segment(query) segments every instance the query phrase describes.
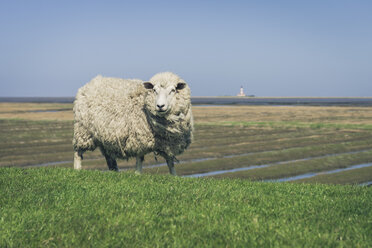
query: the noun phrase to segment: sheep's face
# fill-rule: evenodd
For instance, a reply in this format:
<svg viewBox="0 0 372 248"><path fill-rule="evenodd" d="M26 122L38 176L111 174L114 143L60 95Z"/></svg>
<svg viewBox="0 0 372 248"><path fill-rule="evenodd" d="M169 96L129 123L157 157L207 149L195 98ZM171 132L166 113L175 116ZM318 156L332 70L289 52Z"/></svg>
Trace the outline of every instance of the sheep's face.
<svg viewBox="0 0 372 248"><path fill-rule="evenodd" d="M159 116L165 116L171 112L175 104L182 94L187 93L189 96L189 91L185 82L176 75L172 73L160 73L151 78L149 82L144 82L144 86L148 91L147 107L150 111Z"/></svg>

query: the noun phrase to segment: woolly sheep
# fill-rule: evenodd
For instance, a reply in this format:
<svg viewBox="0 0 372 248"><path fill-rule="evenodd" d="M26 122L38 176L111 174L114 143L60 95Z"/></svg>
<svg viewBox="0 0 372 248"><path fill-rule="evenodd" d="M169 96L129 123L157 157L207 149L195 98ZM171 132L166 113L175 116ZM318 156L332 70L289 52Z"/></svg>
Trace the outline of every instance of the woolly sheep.
<svg viewBox="0 0 372 248"><path fill-rule="evenodd" d="M184 80L174 73L168 72L155 74L148 83L137 79L125 79L97 76L84 86L78 90L74 104L74 135L73 139L74 157L74 169L80 169L84 151L94 151L98 146L106 160L109 170L118 171L116 159L126 159L136 157L136 173L142 173L142 163L146 154L152 152L165 158L171 174L176 175L174 164L175 156L183 152L192 143L193 121L190 98L190 89Z"/></svg>

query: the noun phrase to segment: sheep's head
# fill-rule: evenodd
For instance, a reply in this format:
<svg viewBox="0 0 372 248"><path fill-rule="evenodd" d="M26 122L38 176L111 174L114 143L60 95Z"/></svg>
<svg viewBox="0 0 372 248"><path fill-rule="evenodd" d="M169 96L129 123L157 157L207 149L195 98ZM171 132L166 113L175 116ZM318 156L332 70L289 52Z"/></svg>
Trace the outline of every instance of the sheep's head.
<svg viewBox="0 0 372 248"><path fill-rule="evenodd" d="M147 82L142 83L148 91L145 104L148 111L155 115L162 117L166 116L172 113L178 115L186 108L190 108L190 90L185 81L175 74L170 72L163 72L155 75Z"/></svg>

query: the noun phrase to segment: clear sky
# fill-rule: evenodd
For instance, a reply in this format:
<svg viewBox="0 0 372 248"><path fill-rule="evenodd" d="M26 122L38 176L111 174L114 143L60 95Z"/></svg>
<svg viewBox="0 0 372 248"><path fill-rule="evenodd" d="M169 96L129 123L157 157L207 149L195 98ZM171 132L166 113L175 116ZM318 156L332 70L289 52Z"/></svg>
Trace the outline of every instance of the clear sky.
<svg viewBox="0 0 372 248"><path fill-rule="evenodd" d="M194 96L213 96L236 95L242 84L246 93L258 96L372 96L372 1L345 0L297 1L233 1L192 1L145 1L141 0L129 1L50 1L35 1L1 0L0 5L0 96L74 96L79 88L97 74L116 77L148 79L157 72L172 71L184 78L190 85Z"/></svg>

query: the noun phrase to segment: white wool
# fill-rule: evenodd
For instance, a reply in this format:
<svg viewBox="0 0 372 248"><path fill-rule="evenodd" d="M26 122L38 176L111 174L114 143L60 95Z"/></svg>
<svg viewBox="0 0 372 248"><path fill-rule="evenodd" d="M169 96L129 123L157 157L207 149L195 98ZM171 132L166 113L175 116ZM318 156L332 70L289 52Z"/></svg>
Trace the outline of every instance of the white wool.
<svg viewBox="0 0 372 248"><path fill-rule="evenodd" d="M147 153L154 152L164 157L168 161L184 151L190 144L192 140L193 124L190 96L190 90L185 81L175 74L167 72L157 74L150 79L150 85L154 89L145 89L143 81L136 79L125 79L97 76L79 90L74 103L74 133L73 144L75 152L81 155L87 150L91 151L99 147L108 161L118 159L126 159L132 157L142 158ZM163 107L164 112L159 111L157 105Z"/></svg>

